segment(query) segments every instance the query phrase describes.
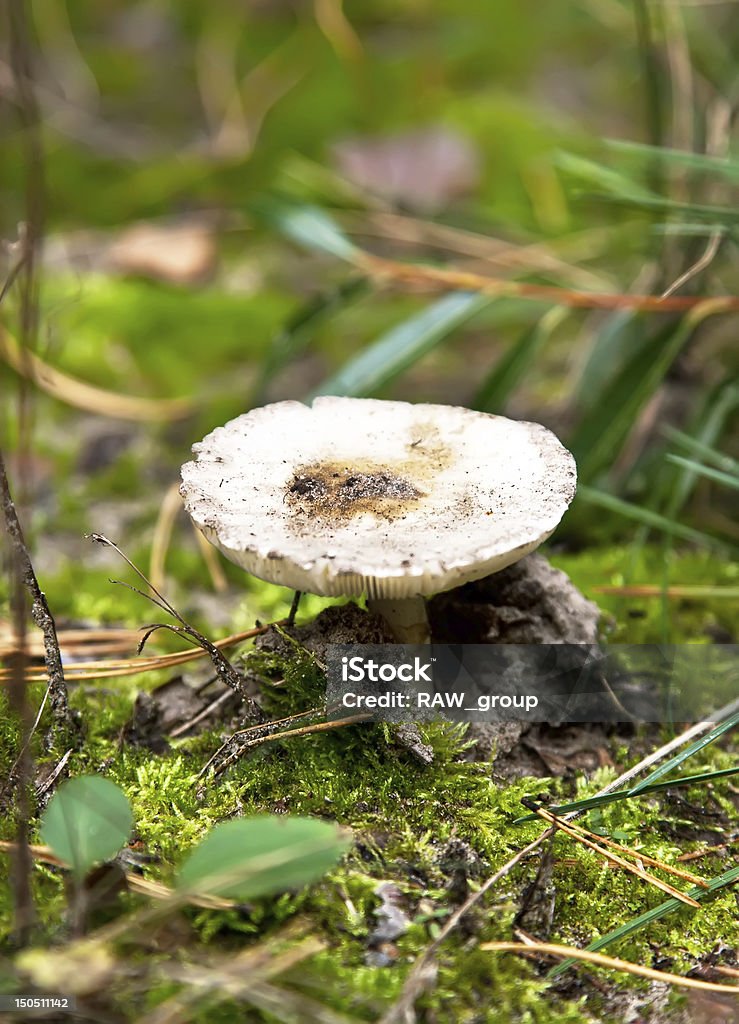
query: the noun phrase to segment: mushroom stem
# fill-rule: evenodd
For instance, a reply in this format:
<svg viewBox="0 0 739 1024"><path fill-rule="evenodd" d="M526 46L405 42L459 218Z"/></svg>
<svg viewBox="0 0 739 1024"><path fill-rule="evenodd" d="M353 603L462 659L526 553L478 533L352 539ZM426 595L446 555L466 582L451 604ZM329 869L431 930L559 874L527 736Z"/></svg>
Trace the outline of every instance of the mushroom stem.
<svg viewBox="0 0 739 1024"><path fill-rule="evenodd" d="M370 612L377 614L384 618L394 635L397 642L405 644L425 644L430 642L430 629L426 609L426 602L422 596L400 599L368 598L367 605Z"/></svg>

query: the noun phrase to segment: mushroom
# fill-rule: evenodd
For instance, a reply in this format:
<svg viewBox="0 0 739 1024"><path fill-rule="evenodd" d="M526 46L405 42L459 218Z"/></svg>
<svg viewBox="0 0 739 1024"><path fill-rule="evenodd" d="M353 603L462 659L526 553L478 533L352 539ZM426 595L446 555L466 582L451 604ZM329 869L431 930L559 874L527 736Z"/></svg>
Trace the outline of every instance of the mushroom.
<svg viewBox="0 0 739 1024"><path fill-rule="evenodd" d="M545 426L450 406L328 396L316 398L311 406L288 400L257 408L216 429L193 447L194 459L183 466L181 493L193 524L232 561L259 578L302 591L327 596L367 594L369 609L384 616L399 643L423 643L430 639L424 598L501 570L535 549L553 532L574 496L576 483L574 458Z"/></svg>

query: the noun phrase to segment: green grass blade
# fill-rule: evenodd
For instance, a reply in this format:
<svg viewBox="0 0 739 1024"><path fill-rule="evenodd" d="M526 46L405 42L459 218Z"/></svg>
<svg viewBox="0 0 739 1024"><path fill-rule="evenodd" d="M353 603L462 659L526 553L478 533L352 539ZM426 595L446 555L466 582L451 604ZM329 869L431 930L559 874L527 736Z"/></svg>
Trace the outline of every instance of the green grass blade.
<svg viewBox="0 0 739 1024"><path fill-rule="evenodd" d="M657 159L674 166L680 166L706 173L713 173L727 177L731 180L739 180L739 162L671 148L653 146L628 140L606 139L605 144L615 151L640 158L647 162L651 162Z"/></svg>
<svg viewBox="0 0 739 1024"><path fill-rule="evenodd" d="M586 414L600 405L604 391L629 362L637 356L647 342L648 323L643 314L630 310L619 310L609 315L602 324L593 343L577 382L574 399L575 407Z"/></svg>
<svg viewBox="0 0 739 1024"><path fill-rule="evenodd" d="M302 247L322 251L347 261L354 262L361 253L336 223L323 209L308 204L300 205L269 197L261 197L249 205L250 212Z"/></svg>
<svg viewBox="0 0 739 1024"><path fill-rule="evenodd" d="M689 452L702 458L705 463L711 463L729 473L739 473L739 461L701 441L694 437L675 428L665 426L662 430L663 435ZM739 388L735 388L735 397L739 405Z"/></svg>
<svg viewBox="0 0 739 1024"><path fill-rule="evenodd" d="M653 234L662 236L687 237L694 237L705 238L717 232L734 240L736 236L732 226L714 221L708 223L666 222L652 225L650 229Z"/></svg>
<svg viewBox="0 0 739 1024"><path fill-rule="evenodd" d="M734 489L739 489L739 476L730 474L704 465L691 459L669 453L666 457L668 462L687 469L695 474Z"/></svg>
<svg viewBox="0 0 739 1024"><path fill-rule="evenodd" d="M608 387L602 390L598 404L587 412L570 441L570 447L577 461L581 479L591 480L599 471L612 464L624 441L631 432L642 408L660 385L671 365L688 342L698 324L715 311L714 304L708 303L698 307L676 324L669 323L646 341L630 360L615 374Z"/></svg>
<svg viewBox="0 0 739 1024"><path fill-rule="evenodd" d="M729 777L739 773L739 766L736 767L691 775L650 785L641 790L638 796L645 796L675 788L715 781L721 778ZM635 794L628 790L621 790L613 792L558 805L546 805L545 809L553 814L558 815L574 811L582 812L627 799L633 799ZM519 824L541 819L536 814L531 813L515 819L512 824Z"/></svg>
<svg viewBox="0 0 739 1024"><path fill-rule="evenodd" d="M566 152L559 152L555 157L558 167L572 177L578 179L589 186L601 190L605 193L630 201L641 203L659 199L654 193L635 181L630 177L603 164L578 155Z"/></svg>
<svg viewBox="0 0 739 1024"><path fill-rule="evenodd" d="M709 745L725 733L739 725L739 709L726 719L718 724L714 728L667 761L639 783L628 790L629 795L633 796L640 793L650 785L654 784L666 774L678 767L686 760Z"/></svg>
<svg viewBox="0 0 739 1024"><path fill-rule="evenodd" d="M728 542L679 523L650 509L625 501L613 495L585 484L578 485L577 498L633 520L649 528L659 530L669 535L699 544L709 546L724 551L732 548Z"/></svg>
<svg viewBox="0 0 739 1024"><path fill-rule="evenodd" d="M371 286L366 278L352 277L330 291L322 294L301 307L289 320L273 340L270 348L263 359L258 380L250 403L255 406L264 404L266 390L271 380L290 362L299 356L310 344L317 329L334 315L368 293Z"/></svg>
<svg viewBox="0 0 739 1024"><path fill-rule="evenodd" d="M721 437L729 420L739 405L739 385L734 380L723 384L708 397L697 424L692 428L692 435L670 433L670 427L663 431L669 436L681 438L683 447L687 447L689 454L698 455L704 462L713 462L718 468L727 472L739 472L739 466L734 460L724 461L727 457L720 455L713 446ZM688 468L684 468L679 474L670 473L667 483L669 489L665 497L664 512L671 518L676 518L689 499L698 479L697 472Z"/></svg>
<svg viewBox="0 0 739 1024"><path fill-rule="evenodd" d="M472 408L495 413L501 410L512 393L536 361L539 353L555 330L568 314L569 310L564 307L553 307L538 322L526 330L519 340L509 348L493 369L472 400Z"/></svg>
<svg viewBox="0 0 739 1024"><path fill-rule="evenodd" d="M373 394L425 355L449 335L452 331L495 300L478 294L458 292L447 295L404 322L392 328L318 387L312 395L335 395L359 397Z"/></svg>
<svg viewBox="0 0 739 1024"><path fill-rule="evenodd" d="M739 212L731 207L715 205L679 202L659 197L632 197L625 195L615 195L599 194L594 197L606 203L638 209L648 212L668 213L672 215L688 218L703 219L710 223L711 227L722 225L724 230L728 230L730 226L739 223Z"/></svg>
<svg viewBox="0 0 739 1024"><path fill-rule="evenodd" d="M589 952L597 952L609 945L650 925L675 910L684 909L686 904L674 897L602 936L584 948ZM696 886L687 891L687 895L700 902L722 889L739 882L739 865L710 880L706 889ZM558 977L577 961L573 958L568 958L549 971L545 977L552 979Z"/></svg>

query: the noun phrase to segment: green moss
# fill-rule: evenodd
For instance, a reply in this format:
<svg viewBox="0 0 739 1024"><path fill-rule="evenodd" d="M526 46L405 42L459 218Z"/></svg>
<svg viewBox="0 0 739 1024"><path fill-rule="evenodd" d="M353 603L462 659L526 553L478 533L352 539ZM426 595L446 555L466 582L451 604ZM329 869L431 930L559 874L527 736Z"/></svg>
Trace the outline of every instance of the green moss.
<svg viewBox="0 0 739 1024"><path fill-rule="evenodd" d="M551 563L568 573L582 591L599 605L606 618L604 625L608 641L614 643L711 643L719 630L733 637L739 614L739 598L722 596L721 588L731 588L735 594L739 581L739 563L705 550L677 549L666 554L658 547L624 544L582 550L576 553L550 552ZM599 588L606 586L619 587L645 585L658 588L665 586L699 586L706 589L706 580L712 585L695 597L641 596L621 596L602 592Z"/></svg>
<svg viewBox="0 0 739 1024"><path fill-rule="evenodd" d="M190 393L202 382L204 345L207 348L209 366L217 366L224 377L236 366L247 367L250 359L263 352L290 309L290 302L285 297L261 291L258 296L231 294L214 289L189 293L185 302L179 289L148 282L88 276L81 291L78 281L55 280L46 298L47 315L55 330L75 337L75 344L60 353L61 369L105 386L119 386L130 393L177 396Z"/></svg>
<svg viewBox="0 0 739 1024"><path fill-rule="evenodd" d="M438 723L423 726L424 739L435 749L434 764L423 767L393 741L392 732L378 725L362 725L263 745L244 757L220 780L208 780L201 795L199 772L221 740L214 732L180 742L166 757L120 745L117 737L130 712L134 693L148 680L139 678L76 688L72 700L83 712L89 729L84 746L69 759L70 773L101 772L121 785L133 804L137 842L151 859L146 874L169 883L186 852L215 824L234 815L267 812L325 816L351 829L357 842L343 863L319 885L239 909L212 911L192 908L185 911L191 934L182 953L198 959L208 946L223 951L254 941L275 942L285 926L322 938L328 947L291 973L289 985L361 1021L374 1021L400 991L408 971L456 906L449 892L450 877L440 853L449 839L464 840L480 859L478 877L469 879L472 888L542 831L539 822L514 827L523 796L548 790L554 799L590 795L613 777L613 769L602 769L573 787L562 780L520 779L502 786L493 779L489 765L459 759L465 744L463 729ZM522 889L534 879L537 858L516 867L468 918L476 939L470 943L466 928L458 929L439 951L437 984L419 1000L422 1012L455 1022L485 1019L494 990L497 1020L586 1024L594 1011L550 988L531 966L513 956L480 951L476 942L510 939ZM601 858L561 835L555 839L553 878L556 895L552 939L581 945L663 901L663 894L625 872L609 869ZM696 910L682 909L609 949L613 954L651 964L656 949L678 971L686 971L721 938L729 944L739 942L735 893L723 891ZM667 795L612 804L590 818L589 824L669 863L704 841L689 810L706 802L705 787L693 787L676 808ZM296 645L287 659L252 653L246 667L263 680L261 698L269 714L279 718L319 703L324 681L316 663ZM396 884L412 924L398 940L386 967L370 966L367 956L381 880ZM47 942L64 937L65 893L59 873L39 865L34 872L34 893L41 908L40 937ZM689 765L692 772L730 765L732 756L713 745ZM711 788L712 806L726 817L734 811L726 782ZM0 900L0 930L8 934L12 910L4 894ZM716 856L695 866L708 878L724 869ZM241 1009L231 1020L266 1021L257 1011ZM285 592L266 588L253 596L280 602ZM18 737L6 722L5 759ZM218 1019L205 1007L194 1020ZM620 986L642 984L619 976ZM117 588L115 595L136 598Z"/></svg>

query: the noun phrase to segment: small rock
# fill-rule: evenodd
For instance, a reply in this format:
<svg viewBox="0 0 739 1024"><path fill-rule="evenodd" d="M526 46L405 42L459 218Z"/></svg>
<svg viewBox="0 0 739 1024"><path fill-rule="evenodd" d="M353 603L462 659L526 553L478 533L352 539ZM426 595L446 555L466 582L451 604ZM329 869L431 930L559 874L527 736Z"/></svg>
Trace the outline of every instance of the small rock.
<svg viewBox="0 0 739 1024"><path fill-rule="evenodd" d="M411 920L402 908L403 896L397 886L390 882L381 882L375 891L381 902L373 913L378 922L369 937L369 946L374 947L381 946L385 943L392 942L405 933L411 924Z"/></svg>

